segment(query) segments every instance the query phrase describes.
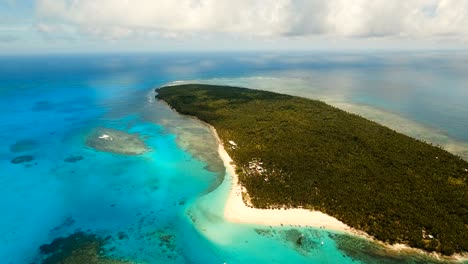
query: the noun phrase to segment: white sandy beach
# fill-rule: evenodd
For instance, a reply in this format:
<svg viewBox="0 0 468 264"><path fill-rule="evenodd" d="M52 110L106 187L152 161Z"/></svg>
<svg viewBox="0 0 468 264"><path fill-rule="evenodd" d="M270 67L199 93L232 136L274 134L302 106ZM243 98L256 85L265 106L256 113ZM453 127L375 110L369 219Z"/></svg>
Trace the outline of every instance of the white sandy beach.
<svg viewBox="0 0 468 264"><path fill-rule="evenodd" d="M365 232L353 228L333 217L322 212L303 209L284 209L278 210L253 208L246 205L242 197L242 187L239 183L238 176L235 172L235 166L233 161L225 149L220 139L216 130L213 126L194 117L190 116L208 126L218 143L218 153L221 158L226 169L228 180L231 184L229 196L224 207L224 216L226 220L235 223L257 224L271 226L293 226L323 228L328 230L349 233L367 239L384 246L390 251L428 255L436 259L460 262L468 261L468 254L466 253L449 256L443 256L435 252L429 253L420 249L410 247L404 244L390 244L377 240Z"/></svg>
<svg viewBox="0 0 468 264"><path fill-rule="evenodd" d="M462 262L468 260L467 254L455 254L449 257L443 256L436 253L428 253L420 249L412 248L403 244L395 244L391 245L376 240L365 232L357 230L349 226L335 218L322 212L303 209L282 209L278 210L272 209L263 209L253 208L246 205L242 197L242 187L239 183L235 168L233 161L225 149L214 127L209 124L204 123L209 126L218 143L218 152L227 170L227 177L230 177L231 183L230 193L225 206L224 216L227 221L238 223L242 223L257 224L273 226L294 226L322 228L335 231L344 232L359 236L373 241L382 245L386 246L388 250L399 252L410 252L429 255L437 259L443 259L451 261L458 261Z"/></svg>
<svg viewBox="0 0 468 264"><path fill-rule="evenodd" d="M314 211L303 209L282 209L278 210L272 209L260 209L247 206L242 199L242 186L239 184L237 175L231 158L226 151L214 127L210 127L218 142L218 151L228 172L228 177L231 177L231 190L226 204L224 213L225 217L228 221L240 223L249 223L276 226L282 225L305 226L322 227L330 230L341 231L356 233L352 228L335 218L319 211Z"/></svg>
<svg viewBox="0 0 468 264"><path fill-rule="evenodd" d="M280 209L282 210L252 208L246 205L242 197L242 187L239 183L238 176L235 171L235 166L233 161L225 149L219 136L215 128L210 124L202 121L192 116L188 116L201 122L207 126L215 137L218 144L218 153L222 160L228 176L225 180L230 181L230 192L224 208L224 216L227 221L235 223L257 224L269 226L293 226L323 228L332 231L344 232L364 238L386 247L389 251L428 255L435 259L459 262L464 262L468 261L468 253L456 254L449 256L444 256L438 253L433 252L429 253L421 249L411 247L404 244L390 244L377 240L365 232L353 228L333 217L322 212L303 209ZM171 106L164 101L168 106L175 111Z"/></svg>

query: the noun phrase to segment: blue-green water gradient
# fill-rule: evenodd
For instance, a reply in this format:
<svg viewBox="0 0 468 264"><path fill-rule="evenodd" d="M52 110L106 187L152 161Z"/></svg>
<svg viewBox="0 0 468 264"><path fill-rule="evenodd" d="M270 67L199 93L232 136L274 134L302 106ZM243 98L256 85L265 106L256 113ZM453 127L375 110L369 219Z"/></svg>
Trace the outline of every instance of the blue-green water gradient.
<svg viewBox="0 0 468 264"><path fill-rule="evenodd" d="M64 56L0 57L0 258L3 263L41 263L40 246L56 238L80 231L110 238L106 246L108 255L139 263L381 263L419 262L415 256L382 256L370 251L356 240L354 248L345 248L337 239L337 234L320 229L287 226L275 227L229 223L223 218L223 210L229 189L228 179L217 155L216 142L207 128L196 120L178 115L161 102L154 100L153 88L178 80L236 78L271 75L302 80L310 84L309 96L314 98L314 93L343 95L343 101L377 107L440 130L451 138L464 142L468 141L467 77L468 57L464 54L317 54L275 54L231 53L227 54L131 54ZM103 127L115 129L138 136L151 150L141 155L131 156L99 151L86 146L86 138L94 129ZM33 156L33 161L15 164L11 160L22 155ZM81 155L81 160L71 163L64 160ZM297 243L297 234L305 236L302 246ZM296 88L285 87L285 92Z"/></svg>

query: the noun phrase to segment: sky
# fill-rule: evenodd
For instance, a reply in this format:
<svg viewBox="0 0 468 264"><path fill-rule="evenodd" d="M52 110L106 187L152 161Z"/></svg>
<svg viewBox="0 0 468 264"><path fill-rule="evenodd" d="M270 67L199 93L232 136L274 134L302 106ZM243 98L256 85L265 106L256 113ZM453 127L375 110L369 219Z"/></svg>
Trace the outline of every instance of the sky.
<svg viewBox="0 0 468 264"><path fill-rule="evenodd" d="M176 51L215 51L270 50L296 51L309 50L403 50L468 49L468 0L191 0L0 0L0 54L49 53L141 52Z"/></svg>

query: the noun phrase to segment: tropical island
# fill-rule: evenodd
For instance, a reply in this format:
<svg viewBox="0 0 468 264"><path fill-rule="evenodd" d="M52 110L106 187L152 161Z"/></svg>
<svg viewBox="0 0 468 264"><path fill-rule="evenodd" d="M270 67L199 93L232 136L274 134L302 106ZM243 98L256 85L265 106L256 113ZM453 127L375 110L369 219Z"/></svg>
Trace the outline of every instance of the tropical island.
<svg viewBox="0 0 468 264"><path fill-rule="evenodd" d="M256 208L278 209L283 208L301 208L323 212L354 228L365 232L378 240L391 244L399 243L430 252L436 252L446 255L468 252L468 162L440 148L396 132L388 128L354 114L350 114L319 101L270 92L235 87L192 84L159 87L156 97L166 102L179 113L196 117L214 127L227 152L234 162L240 185L245 189L244 200Z"/></svg>

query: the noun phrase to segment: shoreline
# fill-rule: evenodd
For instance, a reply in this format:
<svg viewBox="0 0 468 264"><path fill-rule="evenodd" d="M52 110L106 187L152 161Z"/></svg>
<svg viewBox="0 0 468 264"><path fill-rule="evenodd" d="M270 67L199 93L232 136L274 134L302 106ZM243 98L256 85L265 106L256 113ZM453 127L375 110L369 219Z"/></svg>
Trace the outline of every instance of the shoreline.
<svg viewBox="0 0 468 264"><path fill-rule="evenodd" d="M393 111L372 105L361 103L338 100L331 97L313 97L298 93L292 93L286 90L285 94L310 99L320 100L332 106L349 113L355 114L390 128L398 132L422 141L427 141L439 146L443 149L468 161L468 142L455 138L442 131L416 120L411 119ZM225 83L208 79L202 80L185 80L173 81L164 86L176 86L182 84L192 84L190 83L218 85ZM277 90L271 89L258 89L263 91L278 92ZM256 85L245 85L246 88L252 88ZM236 84L227 83L228 87ZM377 115L369 115L369 113L377 113ZM419 132L413 134L414 130ZM398 125L403 123L404 126Z"/></svg>
<svg viewBox="0 0 468 264"><path fill-rule="evenodd" d="M468 260L468 254L455 254L451 256L445 256L434 252L430 253L418 248L413 248L404 244L390 244L377 240L365 232L356 229L349 226L337 219L320 211L296 208L280 209L264 209L249 207L244 201L242 196L243 188L240 184L237 173L235 171L235 164L225 149L223 144L215 128L210 124L197 119L208 127L218 143L218 153L224 164L226 171L226 175L230 181L230 192L224 208L224 219L230 222L242 224L258 224L268 226L290 226L318 228L347 234L359 237L380 245L391 252L426 255L437 260L448 261L453 261L457 263L463 263Z"/></svg>
<svg viewBox="0 0 468 264"><path fill-rule="evenodd" d="M231 180L230 185L230 192L226 201L223 214L226 221L242 224L256 224L268 226L290 226L320 228L327 230L353 235L367 240L382 246L390 252L398 253L426 255L436 260L447 261L455 263L465 263L468 259L468 253L457 253L450 256L446 256L435 252L428 252L418 248L414 248L404 244L390 244L376 239L365 232L351 227L331 216L319 211L314 211L303 209L290 208L277 210L273 209L263 209L250 207L246 205L242 197L242 186L239 184L234 162L225 149L223 144L214 126L199 119L195 116L181 114L164 100L160 100L173 111L183 116L195 119L208 127L218 144L218 154L222 161L225 168L225 173L228 177L223 180ZM313 220L307 218L313 216Z"/></svg>
<svg viewBox="0 0 468 264"><path fill-rule="evenodd" d="M224 210L225 219L231 222L257 224L275 226L290 225L297 226L323 228L336 231L349 233L358 234L359 232L335 218L319 211L313 211L305 209L265 209L255 208L247 206L242 197L242 187L239 183L238 175L235 171L235 166L232 159L224 148L215 128L209 124L207 124L217 141L218 145L218 152L226 169L227 174L229 174L231 181L230 192Z"/></svg>

